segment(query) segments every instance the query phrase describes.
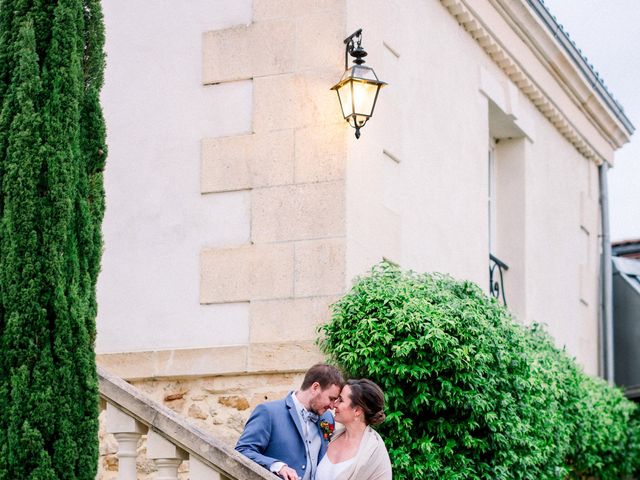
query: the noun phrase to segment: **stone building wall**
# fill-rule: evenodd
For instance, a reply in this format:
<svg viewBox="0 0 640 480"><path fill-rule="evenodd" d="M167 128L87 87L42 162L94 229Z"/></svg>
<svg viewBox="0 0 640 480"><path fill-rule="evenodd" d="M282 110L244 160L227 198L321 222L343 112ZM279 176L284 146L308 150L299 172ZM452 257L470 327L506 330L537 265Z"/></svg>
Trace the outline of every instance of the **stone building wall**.
<svg viewBox="0 0 640 480"><path fill-rule="evenodd" d="M137 130L128 118L119 123L119 112L132 108L114 79L121 66L107 67L106 112L112 156L107 187L108 216L105 221L105 258L99 288L98 364L130 382L155 401L167 406L233 447L252 409L260 402L281 398L301 383L301 372L322 358L315 345L316 327L329 319L329 306L345 290L345 192L346 131L334 93L327 88L341 77L343 56L344 2L280 2L257 0L250 2L229 2L228 11L220 12L209 2L195 2L187 7L133 3L125 16L136 19L136 12L158 17L154 29L173 29L169 35L180 46L195 33L199 41L184 46L184 51L167 50L166 55L176 61L197 46L201 55L183 74L195 82L179 86L173 94L188 109L198 111L205 105L212 105L207 121L193 119L160 137L153 130L163 131L163 119L154 105L158 99L135 87L146 73L131 65L127 73L141 109L149 109L140 144L131 145ZM106 5L108 48L112 62L130 61L132 44L158 48L122 17L122 5ZM106 432L101 418L100 479L117 479L117 441ZM167 195L155 195L151 204L135 197L143 191L128 188L123 178L151 178L146 195L169 182ZM138 479L150 478L156 466L145 457L145 436L139 441ZM183 166L176 165L166 152L175 152ZM189 462L182 462L180 473L186 479ZM134 163L125 161L135 152L140 154ZM144 148L151 136L156 143L153 148ZM184 189L172 199L172 187ZM188 231L176 236L177 226ZM193 17L200 10L206 20ZM248 14L251 22L238 22Z"/></svg>
<svg viewBox="0 0 640 480"><path fill-rule="evenodd" d="M284 398L290 391L299 387L304 375L300 373L275 373L259 375L212 376L195 379L157 380L142 380L129 382L150 398L182 415L196 426L210 433L233 448L251 412L259 403ZM105 432L105 411L100 416L100 447L99 480L116 480L118 471L117 444L113 436ZM155 464L145 457L145 435L138 444L138 479L147 480L155 470ZM180 466L181 479L188 477L188 460Z"/></svg>
<svg viewBox="0 0 640 480"><path fill-rule="evenodd" d="M182 3L113 0L105 3L108 58L104 102L109 134L110 155L106 178L105 254L99 288L98 363L232 445L255 404L280 397L298 385L302 371L322 358L314 343L317 326L329 319L329 307L348 287L350 279L384 258L419 271L442 271L488 286L489 240L487 153L492 140L498 140L498 254L512 266L506 276L514 310L522 322L542 321L591 374L597 372L598 163L612 162L617 128L613 123L603 132L596 127L607 115L577 72L521 1L477 0L471 10L463 0L370 0L364 10L359 2L342 0L198 0ZM357 141L342 119L334 93L328 89L343 74L344 36L362 26L368 62L389 85L382 91L376 114ZM114 478L114 441L102 433L101 478ZM512 23L513 18L524 20L530 43ZM516 135L495 130L505 118ZM140 460L140 479L148 474L153 464ZM551 72L566 72L568 83Z"/></svg>
<svg viewBox="0 0 640 480"><path fill-rule="evenodd" d="M108 215L105 219L105 254L98 288L99 308L97 348L101 364L125 378L294 371L303 370L320 358L314 344L316 326L327 319L328 306L345 290L345 171L348 130L331 86L343 74L345 1L258 1L151 5L134 1L129 11L117 3L106 5L107 51L113 66L107 65L104 101L110 144L110 164L106 182ZM166 73L156 90L146 89L149 73L137 56L148 50L160 62L180 70ZM142 126L123 113L133 109L129 96L136 97L135 106L147 114ZM162 105L182 105L181 122L169 116ZM146 23L137 28L134 19L141 19L148 14L159 21L146 32ZM115 82L125 75L121 63L129 64L127 89ZM168 38L151 41L163 32Z"/></svg>

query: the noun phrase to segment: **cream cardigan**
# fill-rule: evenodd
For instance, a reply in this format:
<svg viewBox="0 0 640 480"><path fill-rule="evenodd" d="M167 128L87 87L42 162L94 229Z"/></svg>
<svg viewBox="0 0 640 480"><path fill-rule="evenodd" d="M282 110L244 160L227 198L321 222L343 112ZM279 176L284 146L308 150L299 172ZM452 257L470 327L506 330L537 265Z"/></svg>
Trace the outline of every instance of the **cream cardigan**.
<svg viewBox="0 0 640 480"><path fill-rule="evenodd" d="M352 464L337 476L335 480L392 480L392 473L391 464L387 450L382 439L378 433L367 425L357 453ZM332 441L336 439L345 432L341 430L334 435Z"/></svg>

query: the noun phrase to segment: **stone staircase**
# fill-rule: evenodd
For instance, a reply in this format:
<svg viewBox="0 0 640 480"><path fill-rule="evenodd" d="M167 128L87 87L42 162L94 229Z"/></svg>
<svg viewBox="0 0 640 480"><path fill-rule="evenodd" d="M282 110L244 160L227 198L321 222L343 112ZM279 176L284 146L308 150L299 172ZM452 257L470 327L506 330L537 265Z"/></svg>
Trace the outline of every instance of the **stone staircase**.
<svg viewBox="0 0 640 480"><path fill-rule="evenodd" d="M112 375L102 368L98 367L100 397L106 404L106 424L107 432L113 434L118 444L118 480L133 480L137 478L136 463L138 442L142 435L146 435L146 454L148 459L153 461L157 469L154 480L177 480L179 467L183 461L189 460L189 480L247 480L274 479L273 475L202 430L190 424L181 416L169 409L151 400L138 390L120 378Z"/></svg>

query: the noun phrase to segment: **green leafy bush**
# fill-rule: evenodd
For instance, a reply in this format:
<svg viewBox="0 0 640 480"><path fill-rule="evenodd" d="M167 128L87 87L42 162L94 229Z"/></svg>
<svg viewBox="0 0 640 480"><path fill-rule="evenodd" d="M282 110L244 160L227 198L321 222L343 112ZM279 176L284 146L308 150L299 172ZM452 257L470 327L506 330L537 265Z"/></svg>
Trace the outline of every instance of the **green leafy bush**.
<svg viewBox="0 0 640 480"><path fill-rule="evenodd" d="M474 283L454 280L444 275L405 273L390 264L383 263L373 268L369 276L358 279L350 292L334 305L332 320L321 328L323 335L319 343L324 352L350 376L371 378L384 389L387 401L387 421L378 428L387 444L394 467L394 478L410 480L421 478L454 479L555 479L595 476L602 479L619 478L637 469L640 452L638 437L638 409L617 390L584 374L568 355L554 346L549 336L538 325L526 328L514 322L507 310L488 297Z"/></svg>

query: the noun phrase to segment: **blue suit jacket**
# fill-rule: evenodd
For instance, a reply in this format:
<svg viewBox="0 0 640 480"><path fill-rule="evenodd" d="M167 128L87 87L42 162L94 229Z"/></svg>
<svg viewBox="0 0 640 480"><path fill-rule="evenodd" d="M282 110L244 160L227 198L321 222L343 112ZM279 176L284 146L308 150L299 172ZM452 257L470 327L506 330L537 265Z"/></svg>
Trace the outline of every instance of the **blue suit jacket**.
<svg viewBox="0 0 640 480"><path fill-rule="evenodd" d="M268 470L274 462L284 462L291 468L295 469L299 477L303 477L305 472L308 467L301 423L292 398L289 394L285 399L265 403L258 405L246 423L245 428L235 447L236 450ZM324 438L323 433L319 426L321 421L326 421L331 424L335 424L331 412L327 412L321 416L317 426L321 440L318 465L326 452L328 443Z"/></svg>

